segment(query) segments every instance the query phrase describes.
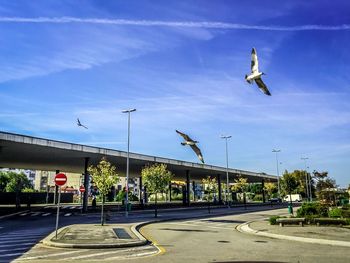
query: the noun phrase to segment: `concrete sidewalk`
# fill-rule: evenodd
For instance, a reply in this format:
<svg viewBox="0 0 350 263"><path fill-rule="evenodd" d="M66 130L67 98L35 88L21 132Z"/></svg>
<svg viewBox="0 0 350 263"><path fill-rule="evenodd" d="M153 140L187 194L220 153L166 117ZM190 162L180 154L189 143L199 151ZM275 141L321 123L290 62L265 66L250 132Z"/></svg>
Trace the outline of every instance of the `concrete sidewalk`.
<svg viewBox="0 0 350 263"><path fill-rule="evenodd" d="M278 225L270 225L267 219L263 221L257 221L249 222L242 224L237 227L237 230L244 233L252 234L267 237L288 240L303 242L317 244L330 245L337 246L350 247L350 227L323 226L305 225L302 227L298 225L290 225L282 227Z"/></svg>
<svg viewBox="0 0 350 263"><path fill-rule="evenodd" d="M42 241L44 245L63 248L83 248L90 249L130 247L135 246L141 246L147 244L148 242L136 229L138 225L142 225L142 222L137 224L106 224L102 226L98 224L77 224L64 227L58 230L57 239L56 238L56 233L54 232L47 237Z"/></svg>

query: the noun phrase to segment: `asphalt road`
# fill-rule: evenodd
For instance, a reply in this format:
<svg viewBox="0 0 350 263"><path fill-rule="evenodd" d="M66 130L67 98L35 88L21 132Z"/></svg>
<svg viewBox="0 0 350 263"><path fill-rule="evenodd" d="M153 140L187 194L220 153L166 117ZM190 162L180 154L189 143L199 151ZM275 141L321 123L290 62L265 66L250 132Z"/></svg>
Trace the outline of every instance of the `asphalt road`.
<svg viewBox="0 0 350 263"><path fill-rule="evenodd" d="M148 236L159 246L162 251L160 255L151 258L140 260L134 262L323 262L327 263L332 262L350 262L350 252L348 248L323 245L318 245L260 237L253 235L244 234L237 231L235 227L243 222L262 219L272 214L278 214L283 211L277 210L218 217L203 219L186 220L182 221L154 224L147 226L142 229L143 233Z"/></svg>
<svg viewBox="0 0 350 263"><path fill-rule="evenodd" d="M140 230L147 238L154 242L155 246L150 245L142 247L118 249L92 250L66 249L50 248L36 243L54 229L55 219L54 214L45 216L43 214L18 216L14 219L0 222L0 262L8 262L15 259L21 262L51 262L56 261L85 262L115 262L116 260L126 262L328 262L350 262L350 251L346 248L323 245L317 245L266 238L241 233L235 230L235 227L243 222L265 218L272 214L286 213L286 209L245 213L243 209L239 214L224 216L215 216L199 219L188 219L151 224L144 227ZM73 214L65 217L62 213L61 225L80 223L98 222L98 215L79 216ZM144 220L141 215L139 220Z"/></svg>

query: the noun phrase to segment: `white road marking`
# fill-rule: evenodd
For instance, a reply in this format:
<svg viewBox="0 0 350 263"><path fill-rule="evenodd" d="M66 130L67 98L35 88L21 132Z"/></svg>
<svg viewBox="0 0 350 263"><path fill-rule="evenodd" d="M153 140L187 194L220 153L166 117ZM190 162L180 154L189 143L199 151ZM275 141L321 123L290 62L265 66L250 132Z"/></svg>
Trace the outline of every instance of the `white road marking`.
<svg viewBox="0 0 350 263"><path fill-rule="evenodd" d="M17 245L22 245L20 246L25 245L32 245L38 243L36 242L29 242L25 243L21 243ZM15 245L11 244L9 245L0 245L0 248L5 247L11 247Z"/></svg>
<svg viewBox="0 0 350 263"><path fill-rule="evenodd" d="M63 216L67 217L72 215L72 213L67 213Z"/></svg>
<svg viewBox="0 0 350 263"><path fill-rule="evenodd" d="M44 216L44 217L50 215L52 213L46 213L41 215Z"/></svg>
<svg viewBox="0 0 350 263"><path fill-rule="evenodd" d="M21 244L21 242L33 242L39 239L37 238L39 237L33 238L28 238L24 239L20 237L16 237L18 238L2 239L0 239L0 242L13 243L17 243Z"/></svg>
<svg viewBox="0 0 350 263"><path fill-rule="evenodd" d="M39 259L51 257L56 256L60 256L67 255L80 252L80 253L82 252L91 251L89 250L83 250L85 251L79 250L75 250L77 251L72 251L57 253L46 255L35 256L31 256L27 257L25 256L19 259L22 260L26 260Z"/></svg>
<svg viewBox="0 0 350 263"><path fill-rule="evenodd" d="M7 257L21 255L24 253L13 253L11 254L2 254L1 253L0 258L3 257Z"/></svg>
<svg viewBox="0 0 350 263"><path fill-rule="evenodd" d="M76 207L77 206L73 206L68 209L75 209Z"/></svg>
<svg viewBox="0 0 350 263"><path fill-rule="evenodd" d="M12 248L9 250L4 249L6 250L0 250L0 253L10 251L26 250L29 248L27 247L24 247L20 248Z"/></svg>
<svg viewBox="0 0 350 263"><path fill-rule="evenodd" d="M170 223L166 223L169 224L175 225L188 226L195 226L208 228L221 229L229 229L231 230L235 228L232 227L224 227L214 226L201 224L197 224L191 223L193 224L187 223L188 224L181 223L177 223L174 222Z"/></svg>
<svg viewBox="0 0 350 263"><path fill-rule="evenodd" d="M69 260L71 260L87 258L98 256L112 254L128 251L130 251L130 249L123 249L125 250L121 250L115 251L116 250L106 252L98 253L87 255L78 256L69 258Z"/></svg>
<svg viewBox="0 0 350 263"><path fill-rule="evenodd" d="M35 212L30 215L32 216L36 216L42 213L40 212Z"/></svg>

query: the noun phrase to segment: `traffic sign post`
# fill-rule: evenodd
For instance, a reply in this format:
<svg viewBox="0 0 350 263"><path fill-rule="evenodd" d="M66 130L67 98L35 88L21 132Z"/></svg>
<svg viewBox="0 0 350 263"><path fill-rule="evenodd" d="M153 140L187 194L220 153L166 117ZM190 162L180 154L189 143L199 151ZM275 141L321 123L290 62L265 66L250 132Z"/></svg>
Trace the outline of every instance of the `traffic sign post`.
<svg viewBox="0 0 350 263"><path fill-rule="evenodd" d="M83 204L82 206L83 195L85 191L85 189L84 185L81 185L79 189L80 193L81 204L82 210L83 212Z"/></svg>
<svg viewBox="0 0 350 263"><path fill-rule="evenodd" d="M67 178L65 174L61 173L57 173L55 177L55 183L58 187L59 185L59 194L58 198L57 207L56 224L55 237L57 240L57 234L59 218L60 199L61 195L61 186L65 184L67 182Z"/></svg>
<svg viewBox="0 0 350 263"><path fill-rule="evenodd" d="M85 188L82 184L79 189L80 192L83 193L85 192Z"/></svg>

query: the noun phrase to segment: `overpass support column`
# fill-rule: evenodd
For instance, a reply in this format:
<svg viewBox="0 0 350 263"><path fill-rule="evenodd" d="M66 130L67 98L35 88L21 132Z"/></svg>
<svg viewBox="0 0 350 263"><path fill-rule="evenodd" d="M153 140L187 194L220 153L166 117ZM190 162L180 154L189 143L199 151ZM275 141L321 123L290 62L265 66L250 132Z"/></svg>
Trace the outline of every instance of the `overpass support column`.
<svg viewBox="0 0 350 263"><path fill-rule="evenodd" d="M263 202L264 204L266 200L265 199L265 195L264 184L264 180L263 178L261 183L262 187L262 196Z"/></svg>
<svg viewBox="0 0 350 263"><path fill-rule="evenodd" d="M190 204L190 171L188 170L186 170L186 205L189 206Z"/></svg>
<svg viewBox="0 0 350 263"><path fill-rule="evenodd" d="M193 195L193 201L196 202L196 186L195 181L192 181L192 185Z"/></svg>
<svg viewBox="0 0 350 263"><path fill-rule="evenodd" d="M142 180L142 176L140 176L139 179L139 201L142 206L143 204L143 190L142 192L143 187Z"/></svg>
<svg viewBox="0 0 350 263"><path fill-rule="evenodd" d="M221 183L221 179L220 174L217 174L218 191L218 200L219 204L222 204L222 194Z"/></svg>
<svg viewBox="0 0 350 263"><path fill-rule="evenodd" d="M172 185L170 180L169 185L169 202L173 201L172 200Z"/></svg>
<svg viewBox="0 0 350 263"><path fill-rule="evenodd" d="M83 198L83 209L82 209L84 213L86 213L88 209L88 197L90 189L89 188L89 175L87 169L88 169L89 161L89 157L85 157L87 158L84 158L84 184L85 190Z"/></svg>

